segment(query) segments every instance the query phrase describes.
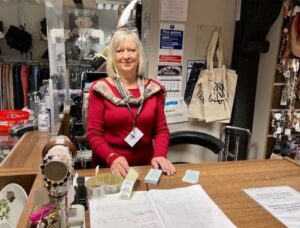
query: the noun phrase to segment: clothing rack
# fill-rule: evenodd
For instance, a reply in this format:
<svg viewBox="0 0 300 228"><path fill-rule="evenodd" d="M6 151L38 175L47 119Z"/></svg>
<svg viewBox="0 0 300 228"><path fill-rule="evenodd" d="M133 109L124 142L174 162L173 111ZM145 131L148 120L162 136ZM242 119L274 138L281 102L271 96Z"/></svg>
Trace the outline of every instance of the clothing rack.
<svg viewBox="0 0 300 228"><path fill-rule="evenodd" d="M36 65L34 64L43 65L49 65L48 60L47 62L45 61L46 62L35 60L23 60L19 59L21 60L13 59L0 59L0 62L3 63L14 63L27 64L31 64Z"/></svg>
<svg viewBox="0 0 300 228"><path fill-rule="evenodd" d="M0 57L0 63L14 63L29 64L36 65L34 64L39 65L49 65L49 63L48 61L32 60L25 60L19 59L21 60L15 59L1 59ZM85 64L71 63L67 63L66 66L69 67L86 67L88 68L92 66L89 64Z"/></svg>

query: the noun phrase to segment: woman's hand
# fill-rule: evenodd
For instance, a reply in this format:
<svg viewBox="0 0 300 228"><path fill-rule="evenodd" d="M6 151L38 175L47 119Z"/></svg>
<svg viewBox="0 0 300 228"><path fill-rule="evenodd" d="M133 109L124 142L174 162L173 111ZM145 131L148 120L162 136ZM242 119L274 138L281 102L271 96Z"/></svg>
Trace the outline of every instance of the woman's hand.
<svg viewBox="0 0 300 228"><path fill-rule="evenodd" d="M110 168L111 168L111 171L113 174L123 176L121 177L125 178L129 170L129 165L126 159L124 158L126 157L121 156L117 158L116 158L113 162Z"/></svg>
<svg viewBox="0 0 300 228"><path fill-rule="evenodd" d="M164 157L153 157L151 161L151 166L152 164L153 168L158 169L160 167L163 171L164 172L168 175L173 175L176 171L175 167L174 166L169 160Z"/></svg>

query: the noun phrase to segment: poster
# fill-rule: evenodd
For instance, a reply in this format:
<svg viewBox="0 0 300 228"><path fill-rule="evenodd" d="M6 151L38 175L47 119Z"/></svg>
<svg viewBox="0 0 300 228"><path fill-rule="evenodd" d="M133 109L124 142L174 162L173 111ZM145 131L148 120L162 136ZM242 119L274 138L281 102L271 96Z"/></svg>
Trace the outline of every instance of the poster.
<svg viewBox="0 0 300 228"><path fill-rule="evenodd" d="M180 97L182 93L182 65L177 64L173 65L165 64L159 64L158 67L158 80L165 88L167 93L167 97Z"/></svg>
<svg viewBox="0 0 300 228"><path fill-rule="evenodd" d="M169 124L172 123L176 123L188 121L187 112L187 107L182 97L180 98L167 98L165 102L165 114L167 119L167 123Z"/></svg>
<svg viewBox="0 0 300 228"><path fill-rule="evenodd" d="M163 85L165 89L167 94L167 98L178 97L180 97L182 93L182 77L172 77L174 76L166 78L164 77L158 77L158 81Z"/></svg>
<svg viewBox="0 0 300 228"><path fill-rule="evenodd" d="M160 20L175 21L187 21L188 4L188 0L161 0L160 3L161 3L160 8Z"/></svg>
<svg viewBox="0 0 300 228"><path fill-rule="evenodd" d="M182 65L159 65L158 68L158 76L167 76L165 77L172 76L182 76Z"/></svg>
<svg viewBox="0 0 300 228"><path fill-rule="evenodd" d="M159 62L162 63L162 62L169 63L181 63L183 59L183 45L184 25L182 24L175 24L162 23L160 24L159 51Z"/></svg>

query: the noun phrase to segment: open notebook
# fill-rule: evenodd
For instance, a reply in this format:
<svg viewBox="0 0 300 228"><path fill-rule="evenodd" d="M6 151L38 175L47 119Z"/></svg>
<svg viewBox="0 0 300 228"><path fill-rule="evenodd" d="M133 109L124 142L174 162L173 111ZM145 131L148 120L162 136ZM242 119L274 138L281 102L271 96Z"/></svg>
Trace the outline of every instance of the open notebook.
<svg viewBox="0 0 300 228"><path fill-rule="evenodd" d="M119 194L107 195L98 199L89 200L90 222L92 228L101 227L111 227L109 228L120 227L136 228L145 227L149 228L172 227L220 227L224 228L231 227L236 227L209 197L200 185L194 185L189 187L164 190L155 190L134 192L130 200L122 200L118 198Z"/></svg>

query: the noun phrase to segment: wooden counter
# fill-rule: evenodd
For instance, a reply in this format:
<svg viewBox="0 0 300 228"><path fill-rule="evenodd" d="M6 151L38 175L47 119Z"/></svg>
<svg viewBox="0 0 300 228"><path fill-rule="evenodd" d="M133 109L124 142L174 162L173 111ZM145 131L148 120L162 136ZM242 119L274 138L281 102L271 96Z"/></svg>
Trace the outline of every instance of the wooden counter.
<svg viewBox="0 0 300 228"><path fill-rule="evenodd" d="M2 168L3 169L29 169L38 171L42 160L42 150L44 146L48 141L51 137L50 132L42 132L35 130L36 131L31 131L24 134L2 162L0 165L0 172Z"/></svg>
<svg viewBox="0 0 300 228"><path fill-rule="evenodd" d="M0 172L2 168L3 169L18 169L18 168L35 170L38 171L42 160L42 149L52 136L50 131L48 132L43 132L36 130L30 131L26 133L19 139L17 143L9 153L5 159L1 162L0 167ZM57 132L57 135L64 135L70 138L70 113L69 115L70 108L66 107L64 113L62 121L56 124L54 132Z"/></svg>
<svg viewBox="0 0 300 228"><path fill-rule="evenodd" d="M283 227L285 226L281 223L242 191L245 188L270 186L287 185L300 192L300 165L292 160L287 159L281 160L240 161L234 162L222 162L216 163L194 164L176 165L177 173L173 176L169 176L163 175L158 185L144 184L144 178L150 167L149 166L139 167L135 168L140 174L135 190L145 190L157 188L162 189L167 189L192 185L187 183L182 182L182 178L187 169L199 170L201 173L199 183L211 198L237 227ZM26 207L19 222L18 228L28 227L28 216L35 208L33 204L33 195L31 191ZM79 175L88 176L93 175L94 170L81 170ZM40 176L38 176L33 186L33 190L43 184ZM86 219L87 227L89 227L89 214L86 210ZM100 169L101 173L109 172L109 169Z"/></svg>

